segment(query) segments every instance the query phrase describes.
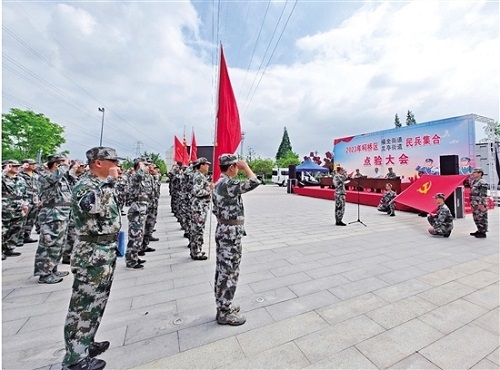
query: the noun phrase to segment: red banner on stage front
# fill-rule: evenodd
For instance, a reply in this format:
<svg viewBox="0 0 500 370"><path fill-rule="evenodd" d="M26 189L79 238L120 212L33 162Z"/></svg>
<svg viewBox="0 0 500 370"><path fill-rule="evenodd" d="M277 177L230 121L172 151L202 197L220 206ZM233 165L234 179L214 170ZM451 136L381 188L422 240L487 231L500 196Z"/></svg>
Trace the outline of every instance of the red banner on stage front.
<svg viewBox="0 0 500 370"><path fill-rule="evenodd" d="M447 197L469 176L465 175L449 175L443 176L423 175L405 190L394 199L395 202L403 204L410 207L430 213L434 211L437 207L434 197L437 193L443 193Z"/></svg>

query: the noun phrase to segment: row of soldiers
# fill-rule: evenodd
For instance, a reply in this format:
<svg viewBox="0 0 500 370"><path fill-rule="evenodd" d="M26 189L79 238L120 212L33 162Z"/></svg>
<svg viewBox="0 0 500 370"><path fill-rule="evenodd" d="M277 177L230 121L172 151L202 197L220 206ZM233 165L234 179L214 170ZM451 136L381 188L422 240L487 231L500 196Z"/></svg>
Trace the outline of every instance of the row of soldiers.
<svg viewBox="0 0 500 370"><path fill-rule="evenodd" d="M63 276L69 275L67 271L58 271L57 267L60 261L64 264L69 264L72 250L77 239L71 206L71 192L77 181L88 168L81 160L69 160L65 155L57 154L48 156L46 164L42 166L32 159L25 159L22 164L15 160L2 161L2 260L22 255L16 249L24 244L38 242L30 237L34 226L40 235L35 260L34 275L39 277L39 283L54 284L62 281ZM119 171L119 177L115 191L122 214L125 206L129 206L129 253L133 258L134 248L139 256L148 251L155 251L148 246L149 242L159 240L152 235L156 221L160 191L160 174L158 168L148 158L139 158L134 161L134 168L127 172ZM143 259L132 263L128 263L128 267L136 267L137 262L145 263ZM140 211L141 217L137 215L137 202L142 202ZM138 167L145 167L141 171Z"/></svg>
<svg viewBox="0 0 500 370"><path fill-rule="evenodd" d="M202 250L203 242L203 235L210 204L211 194L214 186L208 174L210 162L205 157L201 157L187 166L182 167L174 164L168 174L169 180L169 188L171 199L171 209L184 231L184 237L189 239L188 247L190 250L190 255L193 260L205 260L208 258Z"/></svg>

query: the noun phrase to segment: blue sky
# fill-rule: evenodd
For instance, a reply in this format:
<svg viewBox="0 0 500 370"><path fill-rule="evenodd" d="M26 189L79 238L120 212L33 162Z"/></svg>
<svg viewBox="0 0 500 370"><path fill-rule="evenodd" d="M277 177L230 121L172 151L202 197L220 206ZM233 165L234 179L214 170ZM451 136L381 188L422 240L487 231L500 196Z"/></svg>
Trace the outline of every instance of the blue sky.
<svg viewBox="0 0 500 370"><path fill-rule="evenodd" d="M499 1L418 1L396 2L322 1L246 1L66 2L2 2L3 42L2 111L7 112L13 107L35 110L66 127L67 149L72 157L83 158L87 149L98 144L102 114L96 108L105 107L104 144L115 147L122 156L134 157L137 148L164 154L173 144L173 136L186 134L188 141L194 127L199 145L211 145L213 139L218 43L223 44L230 75L238 103L245 138L243 150L264 158L274 158L286 125L293 148L301 157L311 151L322 153L331 150L333 138L392 128L395 113L403 120L409 108L419 123L472 113L499 120L499 50L498 37Z"/></svg>

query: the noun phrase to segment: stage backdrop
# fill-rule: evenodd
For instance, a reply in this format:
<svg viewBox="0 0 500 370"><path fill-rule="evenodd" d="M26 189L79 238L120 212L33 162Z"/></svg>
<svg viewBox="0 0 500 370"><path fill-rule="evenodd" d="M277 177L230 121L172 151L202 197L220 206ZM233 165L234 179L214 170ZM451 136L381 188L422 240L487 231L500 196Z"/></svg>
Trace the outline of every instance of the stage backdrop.
<svg viewBox="0 0 500 370"><path fill-rule="evenodd" d="M334 161L351 173L356 169L360 170L361 174L372 177L377 167L383 178L387 174L388 168L392 167L397 176L400 176L403 182L413 181L420 170L429 175L439 175L440 155L458 155L460 162L460 174L466 174L473 171L475 156L475 115L471 114L462 116L397 128L342 138L334 140Z"/></svg>

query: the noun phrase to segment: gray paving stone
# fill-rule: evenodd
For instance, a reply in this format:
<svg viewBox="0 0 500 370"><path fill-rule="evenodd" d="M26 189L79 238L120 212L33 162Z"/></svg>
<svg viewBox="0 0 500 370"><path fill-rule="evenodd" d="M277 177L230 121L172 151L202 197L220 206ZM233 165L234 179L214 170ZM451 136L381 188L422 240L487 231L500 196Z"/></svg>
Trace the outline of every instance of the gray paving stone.
<svg viewBox="0 0 500 370"><path fill-rule="evenodd" d="M277 321L296 315L311 311L331 304L339 301L339 299L326 290L325 290L311 294L290 299L267 307L266 309L274 320Z"/></svg>
<svg viewBox="0 0 500 370"><path fill-rule="evenodd" d="M393 284L409 280L427 274L427 272L422 270L415 267L406 267L406 268L399 270L392 271L384 274L379 275L376 277L388 283Z"/></svg>
<svg viewBox="0 0 500 370"><path fill-rule="evenodd" d="M311 277L303 272L299 272L299 273L287 275L286 276L276 277L270 279L248 284L256 294L257 293L266 291L274 289L299 283L306 281L312 281Z"/></svg>
<svg viewBox="0 0 500 370"><path fill-rule="evenodd" d="M304 356L293 342L289 342L267 350L256 355L248 357L223 367L225 369L301 369L309 365L309 360Z"/></svg>
<svg viewBox="0 0 500 370"><path fill-rule="evenodd" d="M499 366L495 364L487 359L484 359L472 367L470 368L473 369L481 369L488 370L497 369L498 367Z"/></svg>
<svg viewBox="0 0 500 370"><path fill-rule="evenodd" d="M420 320L437 329L443 333L447 334L469 323L473 320L485 314L487 310L481 307L471 303L463 299L458 299L434 310L419 317Z"/></svg>
<svg viewBox="0 0 500 370"><path fill-rule="evenodd" d="M495 335L483 329L473 325L467 325L461 328L420 350L420 353L436 365L444 369L469 368L476 364L498 347L498 336Z"/></svg>
<svg viewBox="0 0 500 370"><path fill-rule="evenodd" d="M432 363L424 357L418 353L415 353L393 365L388 368L391 369L413 369L417 370L424 369L441 369Z"/></svg>
<svg viewBox="0 0 500 370"><path fill-rule="evenodd" d="M329 289L329 291L342 300L348 299L357 296L362 295L366 293L372 292L380 288L385 287L389 285L388 283L381 280L376 277L371 277L365 279L354 282L348 283Z"/></svg>
<svg viewBox="0 0 500 370"><path fill-rule="evenodd" d="M472 323L484 329L489 331L498 336L500 336L500 309L496 308L481 316L474 320Z"/></svg>
<svg viewBox="0 0 500 370"><path fill-rule="evenodd" d="M440 258L442 259L437 259L428 261L424 263L416 265L415 267L428 272L433 272L454 266L458 263L457 262L449 258ZM422 257L421 255L418 257Z"/></svg>
<svg viewBox="0 0 500 370"><path fill-rule="evenodd" d="M499 306L500 302L499 292L499 288L500 288L498 284L493 284L478 290L464 297L467 301L471 302L491 310Z"/></svg>
<svg viewBox="0 0 500 370"><path fill-rule="evenodd" d="M498 366L500 366L500 349L497 347L492 353L487 356L487 359L492 362L494 363Z"/></svg>
<svg viewBox="0 0 500 370"><path fill-rule="evenodd" d="M379 289L374 291L374 294L389 302L395 302L402 299L412 296L429 289L432 288L428 285L415 279L411 279L400 283L391 285L387 287Z"/></svg>
<svg viewBox="0 0 500 370"><path fill-rule="evenodd" d="M316 278L313 285L310 281L308 281L288 286L297 296L302 296L307 295L312 293L342 285L350 281L344 277L340 275L331 276L317 279Z"/></svg>
<svg viewBox="0 0 500 370"><path fill-rule="evenodd" d="M376 365L380 368L387 368L399 362L417 351L442 337L442 333L422 322L416 319L410 321L364 341L356 345L357 349L359 350Z"/></svg>
<svg viewBox="0 0 500 370"><path fill-rule="evenodd" d="M499 281L499 275L491 272L485 271L480 271L462 278L458 279L457 278L457 282L478 289L488 286Z"/></svg>
<svg viewBox="0 0 500 370"><path fill-rule="evenodd" d="M439 286L455 280L460 278L466 276L466 273L458 271L452 267L438 271L437 271L420 277L417 279L429 285L435 286Z"/></svg>
<svg viewBox="0 0 500 370"><path fill-rule="evenodd" d="M385 306L373 310L366 313L366 315L385 328L389 329L402 324L426 313L436 308L436 306L416 296L413 296Z"/></svg>
<svg viewBox="0 0 500 370"><path fill-rule="evenodd" d="M350 347L324 359L320 361L313 363L305 369L379 369L360 352L354 347Z"/></svg>
<svg viewBox="0 0 500 370"><path fill-rule="evenodd" d="M30 318L19 318L21 319L17 319L9 321L2 321L2 337L4 341L9 339L8 338L17 334Z"/></svg>
<svg viewBox="0 0 500 370"><path fill-rule="evenodd" d="M331 266L328 266L311 270L306 271L306 273L310 276L315 279L324 277L331 276L348 271L357 269L358 267L351 265L348 263L342 263Z"/></svg>
<svg viewBox="0 0 500 370"><path fill-rule="evenodd" d="M374 336L384 331L384 329L366 316L360 315L309 335L296 340L295 342L300 349L307 357L311 363L315 363L347 348L366 339Z"/></svg>
<svg viewBox="0 0 500 370"><path fill-rule="evenodd" d="M248 357L267 350L273 347L276 347L329 326L327 322L322 319L316 312L309 312L301 315L291 317L266 326L248 331L242 334L236 336L246 356Z"/></svg>
<svg viewBox="0 0 500 370"><path fill-rule="evenodd" d="M357 281L382 274L392 271L392 269L388 267L381 265L376 265L360 268L342 273L341 275L351 281Z"/></svg>
<svg viewBox="0 0 500 370"><path fill-rule="evenodd" d="M319 267L323 267L319 262L312 260L314 261L310 261L301 263L296 263L289 266L285 266L269 270L273 276L277 276L279 277L296 273L301 272L305 272L309 270L315 269Z"/></svg>

